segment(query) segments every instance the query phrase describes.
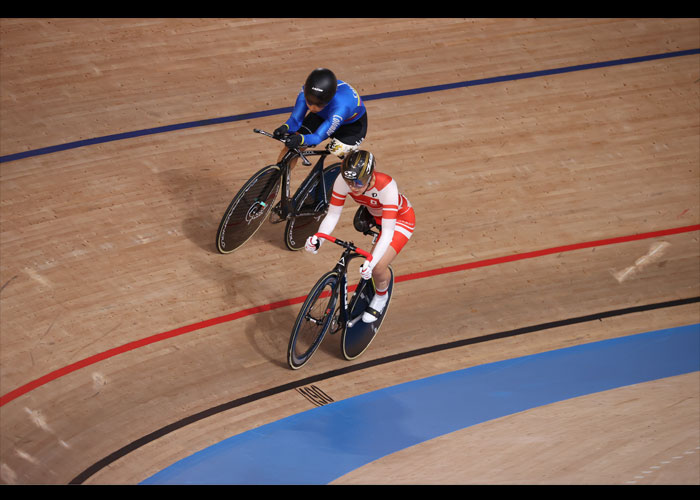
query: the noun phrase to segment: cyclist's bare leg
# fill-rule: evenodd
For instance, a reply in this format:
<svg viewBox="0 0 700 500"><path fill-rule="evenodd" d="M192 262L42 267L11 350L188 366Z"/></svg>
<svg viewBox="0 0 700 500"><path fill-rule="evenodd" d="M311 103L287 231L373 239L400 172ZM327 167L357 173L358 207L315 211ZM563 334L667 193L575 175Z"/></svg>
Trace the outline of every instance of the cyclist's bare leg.
<svg viewBox="0 0 700 500"><path fill-rule="evenodd" d="M396 256L397 252L393 247L389 246L380 260L374 267L372 273L374 279L376 290L386 290L389 285L391 277L391 273L389 269L389 266Z"/></svg>
<svg viewBox="0 0 700 500"><path fill-rule="evenodd" d="M283 147L278 157L277 161L278 165L281 161L284 155L287 153L288 149L287 147ZM298 156L291 160L289 164L290 169L290 173L294 168L299 158ZM299 148L302 152L306 150L307 148Z"/></svg>
<svg viewBox="0 0 700 500"><path fill-rule="evenodd" d="M396 250L390 246L378 263L374 267L372 272L376 293L369 305L368 309L363 313L362 318L363 322L368 323L374 322L382 312L388 300L388 288L390 284L391 276L389 265L397 254Z"/></svg>

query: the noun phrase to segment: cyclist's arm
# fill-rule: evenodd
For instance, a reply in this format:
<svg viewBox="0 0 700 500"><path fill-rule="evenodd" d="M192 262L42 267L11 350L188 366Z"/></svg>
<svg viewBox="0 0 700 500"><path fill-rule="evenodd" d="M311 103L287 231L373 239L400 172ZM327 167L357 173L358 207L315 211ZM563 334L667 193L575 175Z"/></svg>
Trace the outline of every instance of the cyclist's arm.
<svg viewBox="0 0 700 500"><path fill-rule="evenodd" d="M330 235L335 228L339 220L349 189L343 179L342 181L342 176L338 176L335 180L327 214L321 223L318 230L319 233Z"/></svg>
<svg viewBox="0 0 700 500"><path fill-rule="evenodd" d="M338 107L331 111L329 118L323 121L313 134L303 135L303 145L314 146L319 144L329 138L344 122L351 113L351 109L346 107Z"/></svg>
<svg viewBox="0 0 700 500"><path fill-rule="evenodd" d="M383 206L381 225L381 234L372 252L372 265L376 265L383 256L390 244L393 238L395 229L399 203L399 197L398 188L396 182L392 180L385 188L380 191L380 201Z"/></svg>
<svg viewBox="0 0 700 500"><path fill-rule="evenodd" d="M304 96L303 89L297 97L293 110L290 116L284 124L288 127L290 133L296 132L300 128L304 118L308 110Z"/></svg>

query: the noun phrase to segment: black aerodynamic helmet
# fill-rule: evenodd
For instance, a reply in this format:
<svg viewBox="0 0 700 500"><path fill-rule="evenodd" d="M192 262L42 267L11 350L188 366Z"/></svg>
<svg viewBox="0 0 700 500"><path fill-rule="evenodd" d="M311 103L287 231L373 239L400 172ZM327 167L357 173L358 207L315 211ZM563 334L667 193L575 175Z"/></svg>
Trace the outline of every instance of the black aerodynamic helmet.
<svg viewBox="0 0 700 500"><path fill-rule="evenodd" d="M304 94L307 102L314 105L325 106L331 101L335 94L337 89L337 78L331 70L324 68L317 68L311 72L306 81L304 87Z"/></svg>
<svg viewBox="0 0 700 500"><path fill-rule="evenodd" d="M368 184L375 170L375 159L373 154L364 150L357 150L344 157L341 167L341 173L345 181L352 186L357 187L364 186Z"/></svg>

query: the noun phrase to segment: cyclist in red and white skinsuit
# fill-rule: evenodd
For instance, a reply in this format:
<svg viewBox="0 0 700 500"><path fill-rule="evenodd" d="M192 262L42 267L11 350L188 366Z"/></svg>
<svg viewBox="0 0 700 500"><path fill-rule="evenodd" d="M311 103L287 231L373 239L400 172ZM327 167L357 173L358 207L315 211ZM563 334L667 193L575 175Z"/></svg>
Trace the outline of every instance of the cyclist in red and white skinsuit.
<svg viewBox="0 0 700 500"><path fill-rule="evenodd" d="M328 212L319 228L318 233L330 235L336 226L348 195L361 205L365 206L377 224L381 226L381 233L371 253L371 258L365 260L359 272L364 279L374 278L376 293L362 319L369 323L375 321L383 310L388 298L387 292L391 276L388 266L409 240L415 228L415 213L408 199L399 192L396 181L389 175L375 171L375 159L372 153L358 149L343 159L340 175L336 178ZM315 253L319 250L322 240L315 235L308 238L305 250Z"/></svg>

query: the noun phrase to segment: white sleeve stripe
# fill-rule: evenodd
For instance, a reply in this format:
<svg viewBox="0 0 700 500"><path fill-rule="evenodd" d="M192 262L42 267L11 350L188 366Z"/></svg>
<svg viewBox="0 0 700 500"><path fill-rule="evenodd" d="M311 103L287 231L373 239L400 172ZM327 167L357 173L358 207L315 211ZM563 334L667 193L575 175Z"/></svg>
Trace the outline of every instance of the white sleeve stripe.
<svg viewBox="0 0 700 500"><path fill-rule="evenodd" d="M410 239L412 235L413 231L411 231L407 229L402 226L397 225L394 230L397 231L402 234L408 239Z"/></svg>

